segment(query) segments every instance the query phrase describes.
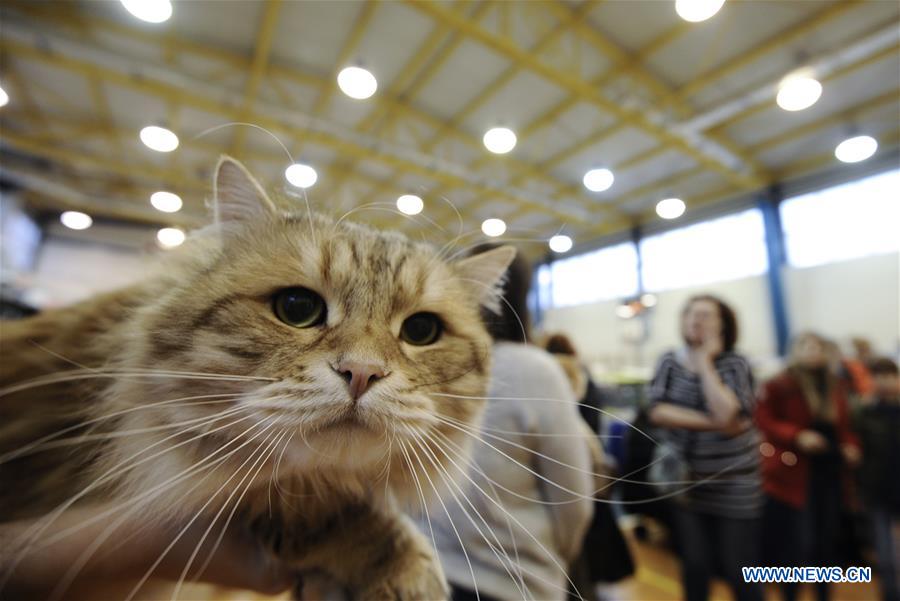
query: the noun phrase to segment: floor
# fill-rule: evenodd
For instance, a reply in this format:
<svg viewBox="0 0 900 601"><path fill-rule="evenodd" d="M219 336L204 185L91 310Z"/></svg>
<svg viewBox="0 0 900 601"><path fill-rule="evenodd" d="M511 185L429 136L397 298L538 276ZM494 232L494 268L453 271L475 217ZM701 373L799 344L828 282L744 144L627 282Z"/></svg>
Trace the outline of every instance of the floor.
<svg viewBox="0 0 900 601"><path fill-rule="evenodd" d="M634 576L612 586L606 586L599 589L600 597L606 601L677 601L682 600L678 560L672 553L657 544L639 541L632 535L630 530L625 530L637 567L637 572ZM880 598L877 583L840 583L832 585L832 601L876 601ZM721 581L714 581L711 591L711 601L728 600L733 599L727 586ZM811 601L816 597L810 584L801 589L800 601ZM776 587L772 586L766 590L766 601L778 601L782 599Z"/></svg>

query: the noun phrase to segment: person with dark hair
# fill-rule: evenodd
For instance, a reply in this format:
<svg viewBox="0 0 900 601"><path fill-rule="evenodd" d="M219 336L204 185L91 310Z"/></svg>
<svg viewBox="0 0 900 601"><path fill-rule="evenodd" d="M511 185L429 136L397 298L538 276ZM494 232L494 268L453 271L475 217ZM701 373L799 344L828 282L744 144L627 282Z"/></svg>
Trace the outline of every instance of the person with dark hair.
<svg viewBox="0 0 900 601"><path fill-rule="evenodd" d="M854 428L861 441L863 461L859 469L858 479L870 522L873 542L876 554L883 599L887 601L900 601L900 588L898 584L898 567L900 563L900 480L894 470L900 461L900 371L896 362L888 357L870 359L868 364L874 385L874 398L869 404L859 407L854 416Z"/></svg>
<svg viewBox="0 0 900 601"><path fill-rule="evenodd" d="M586 430L577 411L575 398L561 367L547 352L530 343L529 316L526 303L531 271L527 261L519 254L507 272L499 314L485 314L485 320L494 339L488 401L480 431L472 431L472 458L466 474L458 479L462 489L451 487L442 503L434 502L428 512L430 523L422 525L426 536L432 535L455 601L503 599L565 599L567 592L567 567L577 556L593 510L592 497L594 489ZM487 245L475 249L476 254L493 248ZM445 449L452 454L459 450Z"/></svg>
<svg viewBox="0 0 900 601"><path fill-rule="evenodd" d="M748 361L734 351L738 335L738 324L733 310L719 298L701 294L688 300L681 315L682 349L664 354L660 360L648 389L649 417L652 423L664 429L666 441L680 468L677 472L693 484L678 486L674 509L678 547L681 555L684 596L689 601L708 599L709 583L718 566L738 600L762 600L762 590L758 584L744 582L741 567L758 565L757 530L762 505L757 434L750 421L755 401L753 378Z"/></svg>
<svg viewBox="0 0 900 601"><path fill-rule="evenodd" d="M786 369L764 385L756 410L756 422L766 440L760 447L763 458L763 483L766 499L763 530L765 555L774 565L786 567L809 566L826 567L836 565L843 496L847 496L851 478L845 467L858 465L860 458L858 443L850 428L846 384L836 373L826 340L817 334L805 333L795 337ZM786 599L791 601L798 596L797 583L785 583L782 588ZM815 585L819 600L828 599L828 585L823 582Z"/></svg>

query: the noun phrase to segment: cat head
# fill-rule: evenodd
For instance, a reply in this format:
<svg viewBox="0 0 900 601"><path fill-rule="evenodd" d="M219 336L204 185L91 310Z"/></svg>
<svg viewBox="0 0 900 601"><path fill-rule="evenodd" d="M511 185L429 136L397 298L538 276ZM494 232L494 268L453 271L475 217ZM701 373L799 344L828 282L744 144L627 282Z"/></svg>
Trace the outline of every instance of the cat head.
<svg viewBox="0 0 900 601"><path fill-rule="evenodd" d="M215 171L214 225L181 249L181 263L166 285L141 311L126 363L201 374L227 374L232 380L177 378L120 384L119 393L153 399L205 398L209 404L172 405L154 412L168 421L182 422L221 412L229 417L203 425L230 424L215 436L245 436L266 428L292 439L280 469L299 471L324 464L336 471L364 471L380 466L395 453L394 466L403 466L402 448L450 439L460 445L467 437L462 431L478 420L489 375L491 340L481 320L481 306L497 307L503 275L516 252L510 246L452 261L429 245L395 234L306 212L279 210L257 181L235 160L223 157ZM216 395L234 395L217 401Z"/></svg>

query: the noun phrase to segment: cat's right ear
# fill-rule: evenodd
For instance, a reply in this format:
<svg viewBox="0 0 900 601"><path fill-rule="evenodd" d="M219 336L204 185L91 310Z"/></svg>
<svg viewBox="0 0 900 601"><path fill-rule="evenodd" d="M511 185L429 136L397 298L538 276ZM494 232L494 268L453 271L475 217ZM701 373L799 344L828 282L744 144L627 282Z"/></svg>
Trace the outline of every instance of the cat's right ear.
<svg viewBox="0 0 900 601"><path fill-rule="evenodd" d="M213 207L215 222L219 224L243 221L276 213L276 208L259 183L240 162L231 157L223 155L216 166L213 184L214 194L214 203Z"/></svg>

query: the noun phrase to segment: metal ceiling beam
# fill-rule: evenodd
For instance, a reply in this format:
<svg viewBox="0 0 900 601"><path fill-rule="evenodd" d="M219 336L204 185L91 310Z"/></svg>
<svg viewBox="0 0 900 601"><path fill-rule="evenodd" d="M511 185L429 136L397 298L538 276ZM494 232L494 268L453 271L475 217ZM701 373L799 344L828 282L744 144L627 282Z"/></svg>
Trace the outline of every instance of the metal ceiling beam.
<svg viewBox="0 0 900 601"><path fill-rule="evenodd" d="M100 37L107 35L139 40L148 43L158 44L161 40L159 36L147 30L126 25L98 16L87 16L67 5L62 5L59 10L52 10L32 3L12 2L7 5L16 11L55 25L61 28L76 31L82 35L85 30L95 31ZM221 62L232 67L239 73L250 68L251 62L247 57L226 49L201 45L190 40L173 35L166 38L178 52ZM410 103L388 94L378 93L371 101L387 105L400 114L414 118L433 128L441 127L443 120L419 109ZM275 77L307 86L321 87L329 81L326 77L312 74L275 62L270 62L268 70L270 79ZM453 133L466 144L474 148L481 148L481 141L461 130ZM449 54L443 54L431 64L424 75L426 79L437 73L439 65L449 58ZM465 177L473 172L460 165L458 175ZM554 179L546 175L535 172L535 177L556 183ZM375 140L362 140L361 144L374 147L380 144ZM528 169L527 165L514 162L515 168ZM413 86L418 86L423 78L419 78ZM458 42L464 40L463 36L459 36ZM346 177L348 173L343 171L342 176ZM490 3L478 6L488 7Z"/></svg>
<svg viewBox="0 0 900 601"><path fill-rule="evenodd" d="M678 90L676 98L682 101L686 101L699 91L733 74L763 57L771 53L784 48L840 16L844 15L861 4L861 0L843 0L834 4L800 24L775 33L762 43L737 57L694 78Z"/></svg>
<svg viewBox="0 0 900 601"><path fill-rule="evenodd" d="M266 0L254 47L254 54L247 80L242 109L243 113L248 112L254 103L261 84L266 74L272 43L274 39L278 23L278 18L282 4L282 0ZM234 156L239 156L243 149L248 128L238 127L235 132L230 152Z"/></svg>
<svg viewBox="0 0 900 601"><path fill-rule="evenodd" d="M748 150L758 154L759 153L839 124L846 124L851 127L855 120L870 112L880 109L890 104L894 104L900 114L900 92L895 89L859 104L783 132L773 137L768 138L749 146Z"/></svg>
<svg viewBox="0 0 900 601"><path fill-rule="evenodd" d="M368 0L362 3L362 7L355 21L342 46L335 64L337 69L341 69L346 66L351 57L356 51L372 20L379 5L379 0ZM336 78L338 71L334 71L330 79L326 79L324 87L316 100L312 111L312 115L320 115L326 108L337 87Z"/></svg>
<svg viewBox="0 0 900 601"><path fill-rule="evenodd" d="M445 24L438 24L422 46L416 50L411 58L401 69L391 86L388 93L402 101L402 110L399 102L394 104L380 103L355 127L356 131L366 133L374 130L374 133L383 135L384 131L394 126L398 117L409 115L408 107L416 95L438 70L441 65L448 59L463 40L461 35ZM486 1L478 5L474 11L469 15L469 19L480 20L494 4ZM367 204L391 185L389 181L377 187L362 200L360 204ZM349 181L345 174L354 172L358 163L354 161L344 163L342 170L345 175L341 181ZM460 3L458 11L465 12L467 5ZM423 67L428 60L432 64L427 70ZM338 164L331 175L338 176ZM418 79L412 79L418 74Z"/></svg>
<svg viewBox="0 0 900 601"><path fill-rule="evenodd" d="M392 85L394 96L401 102L396 104L381 103L358 125L361 131L371 131L383 115L385 123L382 127L389 127L393 120L399 113L397 108L410 105L418 94L440 71L442 67L464 40L462 36L445 23L438 23L426 41L403 67ZM495 4L486 0L477 5L467 18L479 23ZM443 45L435 54L435 49Z"/></svg>
<svg viewBox="0 0 900 601"><path fill-rule="evenodd" d="M555 83L572 94L612 114L618 119L645 131L667 144L690 155L696 160L724 174L738 185L749 188L758 187L765 181L757 175L746 170L737 157L726 158L729 153L723 149L692 138L683 138L668 132L665 128L650 120L646 114L625 108L609 99L587 82L562 72L538 59L506 39L500 38L480 27L462 19L437 4L407 0L407 4L439 21L448 23L473 39Z"/></svg>
<svg viewBox="0 0 900 601"><path fill-rule="evenodd" d="M521 63L515 62L482 90L461 109L454 114L425 146L425 151L431 151L451 130L459 129L465 119L481 107L522 71L523 67ZM560 22L550 31L543 36L528 52L535 55L541 54L560 39L564 34L568 33L571 22L579 22L598 4L598 0L584 0L578 7L572 10L570 22Z"/></svg>
<svg viewBox="0 0 900 601"><path fill-rule="evenodd" d="M875 31L832 53L811 62L810 67L816 74L817 78L823 82L842 76L889 56L895 56L899 46L896 21L892 20L886 27L880 27ZM766 105L770 106L776 95L778 81L755 86L753 90L721 104L714 108L679 125L684 131L698 133L725 126L725 122L732 124L740 120L757 107Z"/></svg>
<svg viewBox="0 0 900 601"><path fill-rule="evenodd" d="M550 213L566 220L589 221L589 216L575 209L556 206L541 199L533 198L527 193L475 178L465 172L464 168L428 157L420 157L404 149L390 149L374 139L368 146L339 136L339 128L303 117L294 112L266 103L258 103L258 110L247 117L256 125L328 146L347 156L358 158L371 158L393 167L422 175L445 185L467 187L493 198L506 199ZM193 108L224 116L231 121L240 118L239 109L218 98L222 96L222 90L210 89L201 82L183 77L157 77L162 74L151 74L147 65L130 64L120 68L76 58L80 49L76 44L60 44L61 52L50 52L13 39L11 28L7 26L7 34L0 43L2 50L16 53L20 57L33 59L89 77L95 76L114 84L171 100ZM95 58L111 58L98 56L93 52Z"/></svg>

